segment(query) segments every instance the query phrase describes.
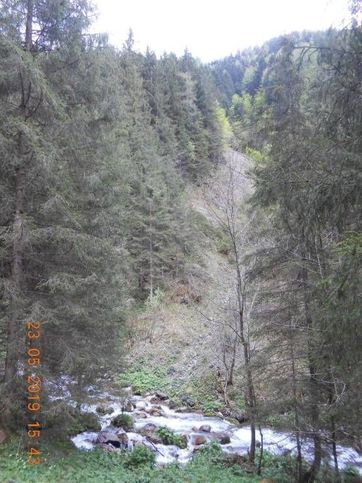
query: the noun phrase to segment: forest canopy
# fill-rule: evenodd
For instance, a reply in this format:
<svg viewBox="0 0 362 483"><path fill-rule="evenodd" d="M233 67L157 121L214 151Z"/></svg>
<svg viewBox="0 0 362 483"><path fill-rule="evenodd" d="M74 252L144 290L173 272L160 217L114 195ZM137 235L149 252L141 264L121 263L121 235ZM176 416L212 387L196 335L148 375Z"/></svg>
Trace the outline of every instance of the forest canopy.
<svg viewBox="0 0 362 483"><path fill-rule="evenodd" d="M353 2L351 26L338 31L293 33L206 65L186 50L183 56L136 52L132 31L120 50L109 44L106 36L88 34L92 9L86 0L3 0L0 9L0 420L3 427L16 432L26 424L24 374L28 360L25 323L41 320L41 364L37 370L43 381L54 382L65 375L75 381L72 398L80 404L89 385L122 373L132 331L129 321L175 284L190 292L190 280L207 284L205 253L217 244L234 276L232 313L237 315L228 338L241 348L239 364L234 360L223 375L224 401L226 406L235 366L242 382L233 398L243 400L251 431L249 463L257 465L256 430L273 416L288 413L288 429L295 435L297 447L295 481L318 481L325 443L332 448L335 477L339 478L337 443L344 442L361 449L362 334L361 319L362 56L362 28L358 22L359 2ZM218 224L217 228L190 203L189 194L210 187L214 174L225 167L229 149L246 155L250 162L246 175L252 194L238 202L233 193L245 187L230 175L227 185L214 191ZM50 385L44 384L43 419L50 431L65 422L64 407L52 405ZM313 460L306 470L302 463L301 438L308 436L313 440ZM191 300L197 304L203 298L199 294ZM224 363L230 355L224 345ZM264 369L269 374L268 381L262 378Z"/></svg>

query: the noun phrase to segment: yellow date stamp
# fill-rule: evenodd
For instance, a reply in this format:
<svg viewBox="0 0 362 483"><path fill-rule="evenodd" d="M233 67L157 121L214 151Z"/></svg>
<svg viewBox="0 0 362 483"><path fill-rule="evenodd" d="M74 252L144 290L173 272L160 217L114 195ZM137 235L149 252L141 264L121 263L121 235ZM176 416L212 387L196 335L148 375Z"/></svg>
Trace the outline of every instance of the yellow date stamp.
<svg viewBox="0 0 362 483"><path fill-rule="evenodd" d="M41 332L41 322L27 321L26 325L27 333L27 349L26 353L27 361L28 373L26 377L27 397L26 408L29 415L29 421L27 425L28 449L28 464L36 465L41 463L41 452L40 448L41 430L40 416L41 406L41 378L40 374L41 362L41 350L40 346Z"/></svg>

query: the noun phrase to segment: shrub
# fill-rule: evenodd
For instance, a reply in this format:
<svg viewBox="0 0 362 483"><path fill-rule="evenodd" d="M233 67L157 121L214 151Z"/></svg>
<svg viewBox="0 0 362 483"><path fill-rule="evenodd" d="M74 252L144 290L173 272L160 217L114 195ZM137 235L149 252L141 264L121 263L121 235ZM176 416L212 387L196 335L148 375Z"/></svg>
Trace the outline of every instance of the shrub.
<svg viewBox="0 0 362 483"><path fill-rule="evenodd" d="M223 451L220 446L217 442L213 441L213 442L208 443L198 449L192 461L192 463L197 465L204 461L214 464L222 464L224 457Z"/></svg>
<svg viewBox="0 0 362 483"><path fill-rule="evenodd" d="M151 467L155 465L155 456L153 452L147 448L143 446L136 446L132 452L127 455L124 465L127 468L134 468L142 466L151 466Z"/></svg>
<svg viewBox="0 0 362 483"><path fill-rule="evenodd" d="M178 435L176 435L173 431L166 427L160 427L156 430L156 434L161 438L163 444L168 445L175 445L181 448L186 448L187 446L187 440L184 436Z"/></svg>
<svg viewBox="0 0 362 483"><path fill-rule="evenodd" d="M142 369L138 370L130 371L121 376L120 381L121 385L131 385L134 393L137 394L142 394L148 391L153 391L158 390L167 391L168 387L166 377L164 371L157 369L153 371L149 371Z"/></svg>
<svg viewBox="0 0 362 483"><path fill-rule="evenodd" d="M204 399L202 403L202 408L204 412L209 413L215 413L222 408L223 404L219 401L210 397L208 397Z"/></svg>

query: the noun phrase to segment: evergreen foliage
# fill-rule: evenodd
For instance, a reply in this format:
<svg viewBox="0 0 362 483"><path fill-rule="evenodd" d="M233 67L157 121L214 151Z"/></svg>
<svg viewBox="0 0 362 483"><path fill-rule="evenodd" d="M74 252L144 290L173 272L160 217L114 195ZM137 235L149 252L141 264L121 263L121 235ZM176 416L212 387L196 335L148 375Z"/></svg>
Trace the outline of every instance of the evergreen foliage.
<svg viewBox="0 0 362 483"><path fill-rule="evenodd" d="M235 145L246 150L254 160L253 178L255 189L252 201L253 209L267 217L263 227L252 226L260 235L258 249L251 254L257 262L249 275L260 291L254 318L255 338L259 346L255 367L272 365L272 374L268 381L259 382L270 396L265 405L260 404L259 415L269 413L273 403L275 412L291 411L298 450L304 435L312 435L314 440L314 460L307 474L308 481L314 481L319 473L322 459L322 443L330 444L333 453L336 478L340 478L336 441L354 441L358 446L361 432L361 407L358 394L361 390L362 370L360 352L362 339L361 324L361 300L356 288L361 279L360 241L361 237L361 127L361 57L362 27L355 23L345 30L314 34L292 35L269 42L260 49L243 53L213 65L216 77L221 67L238 76L233 95L228 98L229 115L234 129ZM300 454L295 481L304 481ZM219 85L225 97L230 85Z"/></svg>
<svg viewBox="0 0 362 483"><path fill-rule="evenodd" d="M183 196L186 179L196 182L216 164L221 156L224 140L221 122L226 123L216 111L212 84L206 70L188 54L179 59L171 55L158 59L150 51L144 56L135 52L131 33L121 52L109 46L105 36L85 34L92 10L86 0L69 0L62 2L31 0L3 1L0 11L0 155L0 285L1 295L0 318L1 363L5 366L3 410L4 421L10 422L12 412L23 411L17 388L25 368L25 321L38 319L42 324L41 349L41 372L44 379L54 379L66 373L76 384L70 384L75 399L81 400L81 391L96 378L119 367L122 331L126 314L155 293L173 277L181 277L195 241L192 224Z"/></svg>
<svg viewBox="0 0 362 483"><path fill-rule="evenodd" d="M123 331L126 317L161 294L172 280L186 280L188 263L196 253L198 235L195 217L185 200L189 184L199 185L217 167L229 142L252 157L254 192L250 205L253 214L247 222L255 232L247 234L243 254L235 242L241 234L234 197L227 205L229 240L219 239L219 253L228 255L236 269L239 327L249 394L245 401L253 436L249 461L258 459L255 437L257 425L286 413L295 435L298 454L296 467L288 460L283 477L312 482L322 478L322 443L332 446L335 476L341 482L336 442L348 442L360 447L362 371L360 352L362 344L360 283L361 279L362 27L358 24L359 0L351 2L352 24L341 31L293 33L204 66L187 51L181 58L169 53L158 58L149 49L144 55L135 51L132 32L120 51L109 45L106 36L86 34L92 9L87 0L3 0L0 7L0 404L1 424L12 429L24 427L25 388L23 375L27 372L26 321L41 321L41 363L36 372L43 380L43 423L53 429L58 418L66 435L95 425L94 417L81 418L79 410L49 404L50 383L67 377L74 401L81 403L87 386L121 368ZM164 374L142 370L127 375L137 391L164 388ZM153 471L154 455L141 446L125 458L124 467ZM314 460L307 472L300 456L303 436L314 438ZM163 427L157 431L166 444L185 445L185 441ZM122 414L113 423L131 428L132 421ZM215 460L214 469L219 476L220 452L211 447ZM253 295L252 309L244 314L245 300ZM196 473L205 474L196 458L194 465ZM274 458L270 476L277 474ZM267 367L268 381L260 374ZM208 409L218 409L213 399ZM248 326L244 336L244 317Z"/></svg>

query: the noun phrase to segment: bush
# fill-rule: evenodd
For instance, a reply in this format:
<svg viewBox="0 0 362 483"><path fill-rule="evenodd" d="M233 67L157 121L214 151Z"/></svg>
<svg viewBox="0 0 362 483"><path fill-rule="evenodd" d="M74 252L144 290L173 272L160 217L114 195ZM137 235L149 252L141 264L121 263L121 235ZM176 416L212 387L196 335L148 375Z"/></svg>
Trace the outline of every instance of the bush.
<svg viewBox="0 0 362 483"><path fill-rule="evenodd" d="M265 450L263 454L262 473L263 477L267 478L271 478L279 483L289 483L294 480L296 468L296 458L288 455L286 456L274 455ZM307 471L307 466L304 462L303 467L303 471ZM259 456L259 452L257 450L256 461L258 461Z"/></svg>
<svg viewBox="0 0 362 483"><path fill-rule="evenodd" d="M168 445L173 445L178 446L178 447L183 449L187 447L187 441L186 437L180 435L176 435L173 431L166 427L160 427L156 430L156 434L161 438L163 444Z"/></svg>
<svg viewBox="0 0 362 483"><path fill-rule="evenodd" d="M262 152L257 150L250 147L246 147L245 152L246 155L251 159L258 165L264 164L268 159L267 155L266 154Z"/></svg>
<svg viewBox="0 0 362 483"><path fill-rule="evenodd" d="M343 477L343 481L347 483L351 483L359 481L361 481L360 479L360 475L357 469L352 467L347 467L342 473Z"/></svg>
<svg viewBox="0 0 362 483"><path fill-rule="evenodd" d="M220 446L217 442L210 442L199 448L194 457L191 463L197 465L205 461L212 464L223 464L224 455L222 450Z"/></svg>
<svg viewBox="0 0 362 483"><path fill-rule="evenodd" d="M153 467L155 464L155 456L153 452L147 448L143 446L136 446L132 452L127 455L124 465L127 468L136 468L142 466L149 466Z"/></svg>
<svg viewBox="0 0 362 483"><path fill-rule="evenodd" d="M220 410L223 406L222 402L212 398L213 397L206 397L202 402L202 408L205 413L215 413Z"/></svg>
<svg viewBox="0 0 362 483"><path fill-rule="evenodd" d="M116 427L124 429L126 431L132 431L134 427L134 421L132 417L132 416L125 414L121 414L117 416L112 420L112 425L116 426Z"/></svg>

